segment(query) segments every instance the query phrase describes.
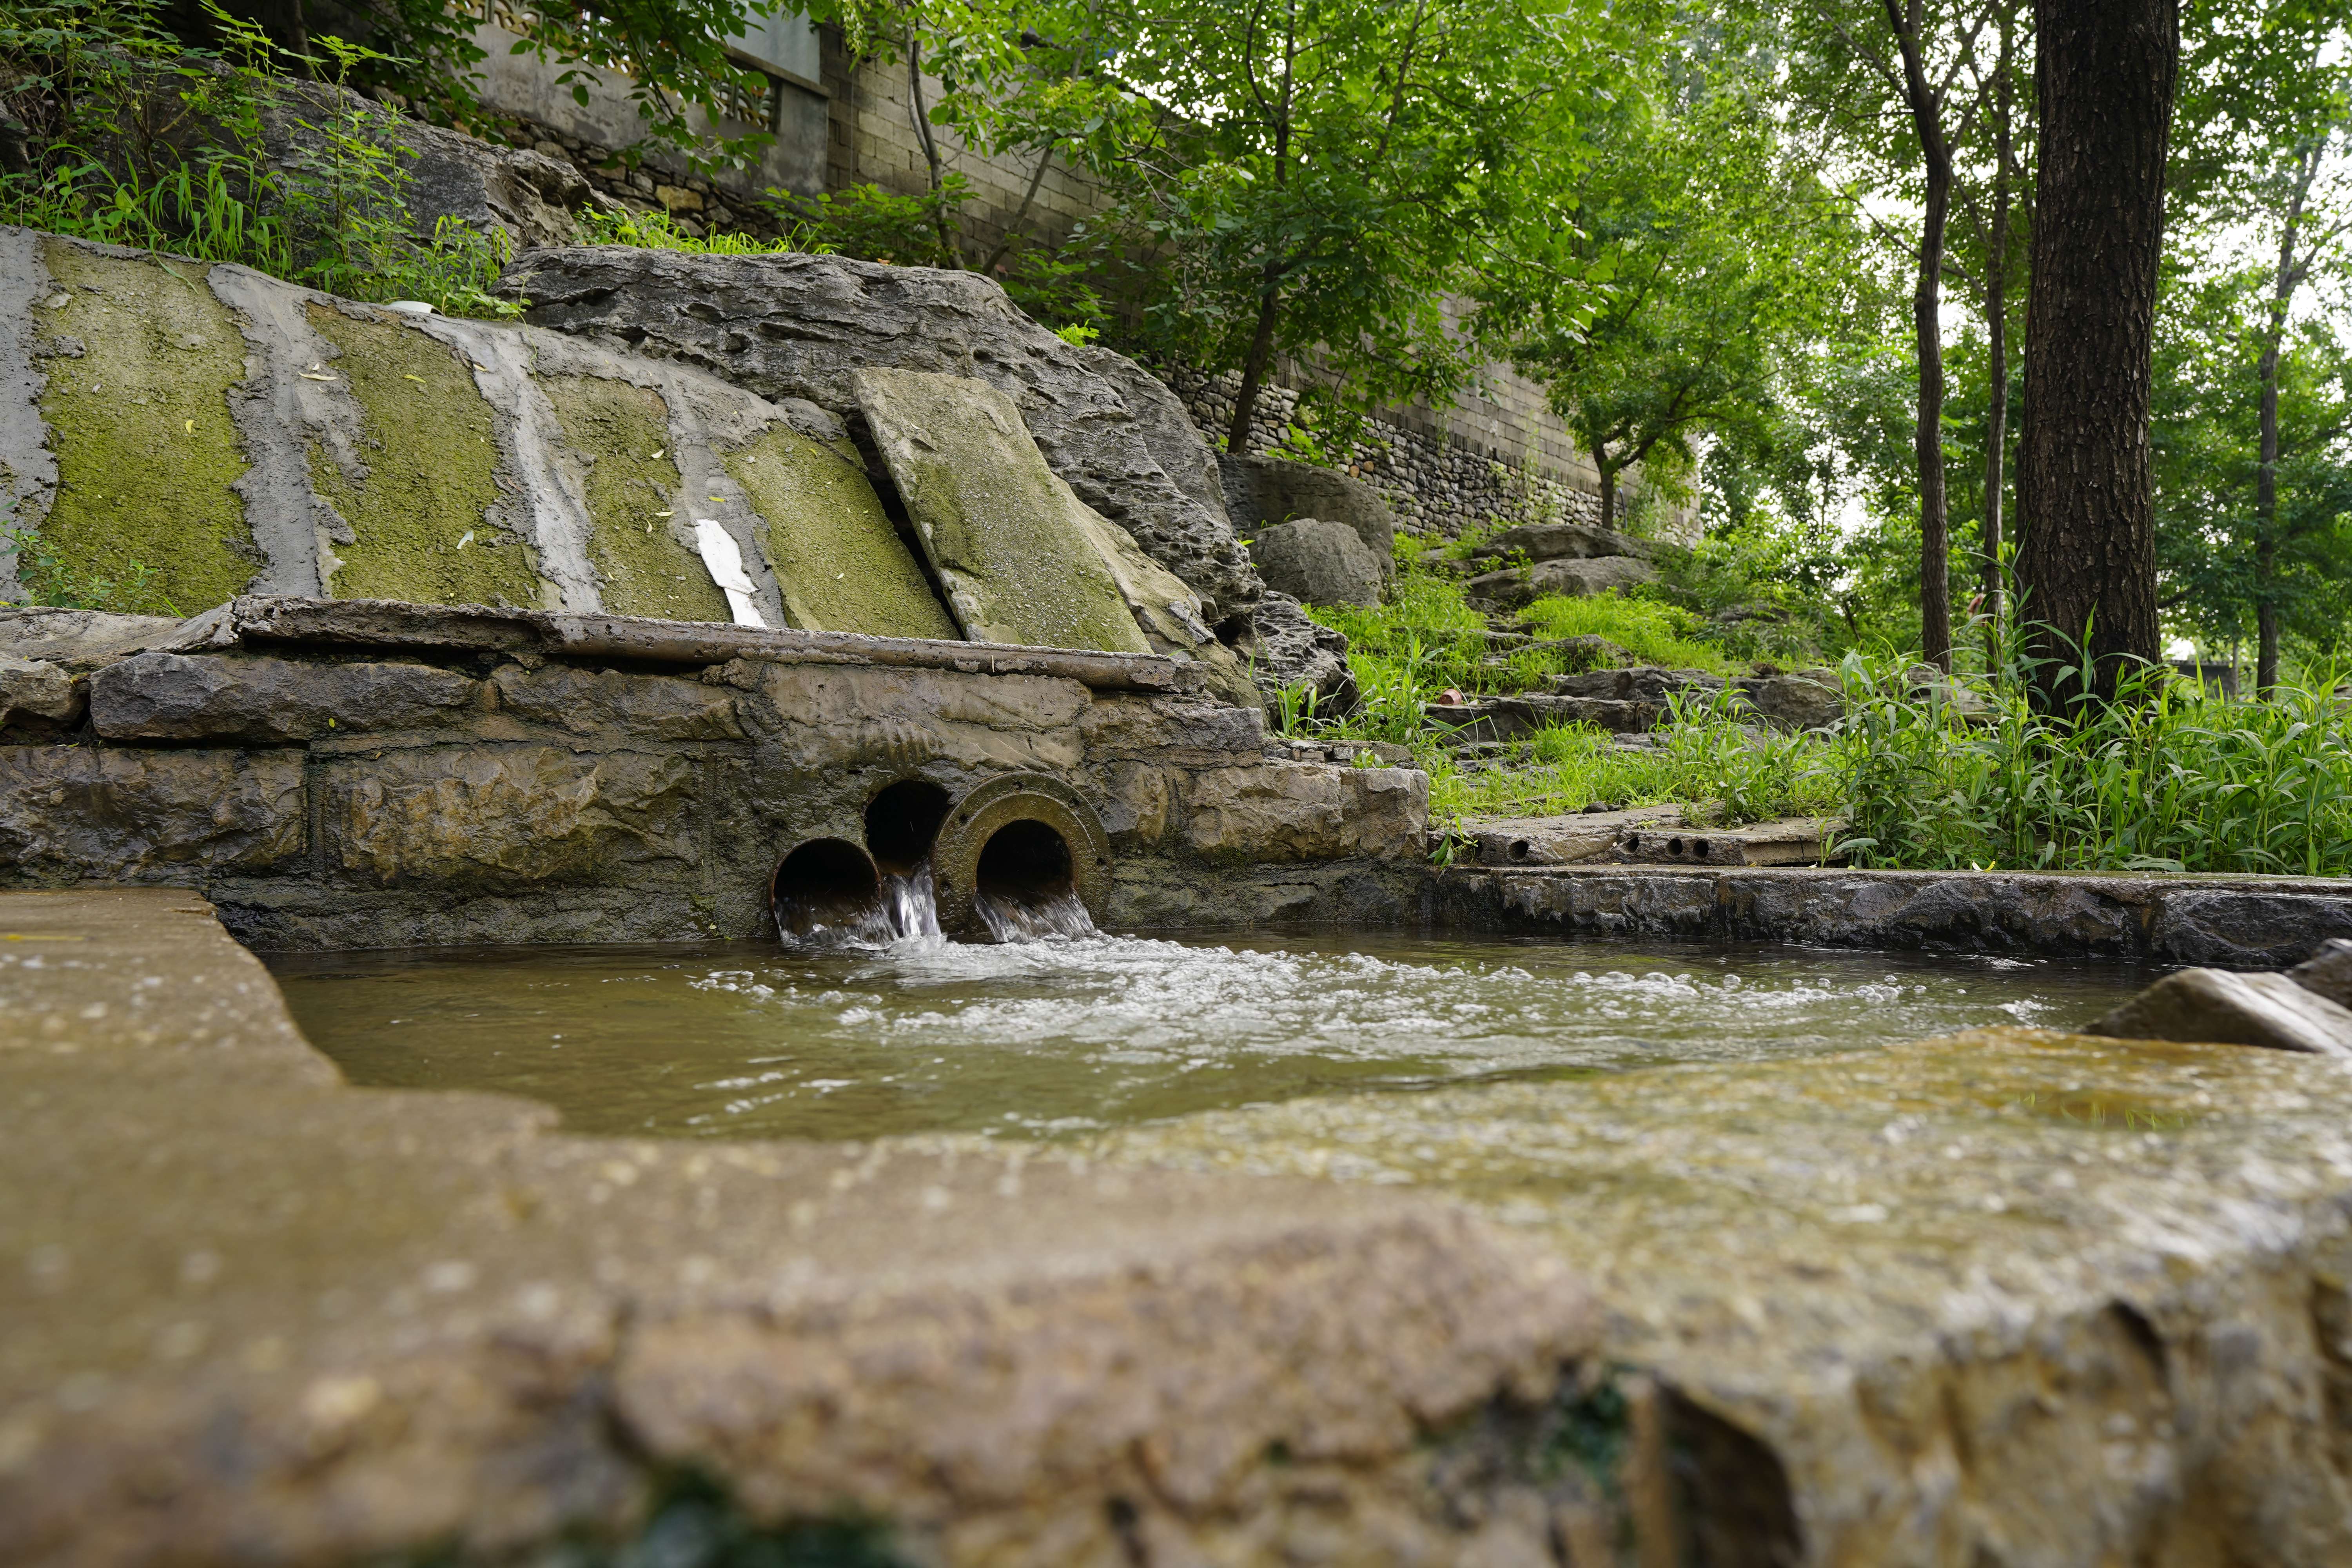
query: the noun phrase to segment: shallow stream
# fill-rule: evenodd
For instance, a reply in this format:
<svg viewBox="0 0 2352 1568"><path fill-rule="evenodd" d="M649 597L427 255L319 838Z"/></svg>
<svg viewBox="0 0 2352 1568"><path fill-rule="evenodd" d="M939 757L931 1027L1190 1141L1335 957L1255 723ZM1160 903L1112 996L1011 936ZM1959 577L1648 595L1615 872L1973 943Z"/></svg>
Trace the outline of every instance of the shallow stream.
<svg viewBox="0 0 2352 1568"><path fill-rule="evenodd" d="M1735 1061L1848 1049L1989 1025L2076 1026L2115 1005L2151 977L2124 965L1942 954L1861 953L1766 944L1691 945L1252 932L1163 938L1109 936L993 946L907 941L880 952L803 953L769 942L422 950L269 958L302 1029L361 1086L501 1090L546 1101L583 1133L841 1139L945 1131L1048 1138L1307 1095L1571 1078L1672 1062Z"/></svg>

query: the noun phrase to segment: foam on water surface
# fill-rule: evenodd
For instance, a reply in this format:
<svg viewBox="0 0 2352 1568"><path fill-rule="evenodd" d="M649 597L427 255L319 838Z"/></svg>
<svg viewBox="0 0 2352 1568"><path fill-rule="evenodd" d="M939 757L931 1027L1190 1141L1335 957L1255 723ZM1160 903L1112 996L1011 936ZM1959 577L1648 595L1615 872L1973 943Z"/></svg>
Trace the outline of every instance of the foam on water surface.
<svg viewBox="0 0 2352 1568"><path fill-rule="evenodd" d="M2123 966L1739 946L1657 946L1434 939L1394 934L1145 937L1080 935L992 945L948 943L923 928L915 889L891 899L895 942L866 952L792 952L769 944L450 950L272 960L302 1026L360 1084L506 1090L549 1101L582 1131L847 1138L940 1130L1046 1137L1310 1094L1619 1072L1663 1063L1734 1061L1851 1048L1989 1025L2074 1026L2106 1009L2148 978Z"/></svg>

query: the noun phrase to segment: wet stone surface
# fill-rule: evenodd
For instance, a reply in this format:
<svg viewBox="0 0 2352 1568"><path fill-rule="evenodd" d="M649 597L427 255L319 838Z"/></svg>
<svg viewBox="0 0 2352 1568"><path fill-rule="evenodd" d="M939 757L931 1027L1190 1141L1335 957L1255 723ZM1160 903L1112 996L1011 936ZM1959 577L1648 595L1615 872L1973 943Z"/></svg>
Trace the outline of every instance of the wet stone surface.
<svg viewBox="0 0 2352 1568"><path fill-rule="evenodd" d="M2352 1382L2346 1195L2352 1191L2352 1074L2339 1062L2290 1053L2001 1030L1809 1059L1667 1068L1591 1079L1305 1100L1123 1131L1086 1145L1120 1163L1293 1175L1449 1192L1548 1247L1594 1282L1608 1322L1604 1354L1649 1367L1769 1444L1787 1468L1812 1561L1847 1563L2344 1562L2352 1551L2351 1450L2339 1415Z"/></svg>

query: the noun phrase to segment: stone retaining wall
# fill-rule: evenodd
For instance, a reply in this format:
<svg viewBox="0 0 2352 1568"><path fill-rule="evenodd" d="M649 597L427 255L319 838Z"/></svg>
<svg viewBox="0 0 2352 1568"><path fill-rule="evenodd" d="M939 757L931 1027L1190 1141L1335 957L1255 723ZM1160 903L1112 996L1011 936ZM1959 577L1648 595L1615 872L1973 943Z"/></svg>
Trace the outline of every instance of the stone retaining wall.
<svg viewBox="0 0 2352 1568"><path fill-rule="evenodd" d="M863 838L866 804L890 783L923 778L956 797L996 774L1034 770L1074 784L1110 833L1116 924L1247 923L1282 917L1397 919L1412 901L1426 814L1426 776L1410 770L1269 761L1258 711L1217 704L1189 668L1168 659L387 604L245 601L184 628L158 621L98 659L34 658L77 678L74 702L0 721L0 886L43 886L90 879L204 889L241 939L271 948L760 936L769 930L768 883L782 856L811 837Z"/></svg>

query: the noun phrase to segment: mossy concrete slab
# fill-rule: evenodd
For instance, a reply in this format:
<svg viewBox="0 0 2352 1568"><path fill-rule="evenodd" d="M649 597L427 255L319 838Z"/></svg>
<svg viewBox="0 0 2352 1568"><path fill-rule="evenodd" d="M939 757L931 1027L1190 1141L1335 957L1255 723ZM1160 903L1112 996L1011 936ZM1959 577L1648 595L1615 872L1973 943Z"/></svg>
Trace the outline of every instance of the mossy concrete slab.
<svg viewBox="0 0 2352 1568"><path fill-rule="evenodd" d="M333 597L538 607L541 586L523 542L493 526L488 512L499 498L491 410L476 387L470 367L454 350L392 320L348 314L330 303L313 303L307 313L313 329L341 352L314 374L344 379L362 410L363 476L352 481L323 456L313 463L313 482L346 521L354 536L326 576Z"/></svg>
<svg viewBox="0 0 2352 1568"><path fill-rule="evenodd" d="M57 464L57 489L45 515L35 520L37 542L19 552L17 573L25 587L49 602L89 604L132 613L194 615L243 592L263 564L233 486L248 467L226 398L245 375L245 349L234 321L206 288L205 264L111 256L53 238L41 247L53 291L35 307L45 387L38 404Z"/></svg>
<svg viewBox="0 0 2352 1568"><path fill-rule="evenodd" d="M792 626L801 628L909 637L953 638L961 635L877 498L853 446L828 446L780 423L724 455L724 462L760 515L759 543L773 567Z"/></svg>
<svg viewBox="0 0 2352 1568"><path fill-rule="evenodd" d="M680 523L683 480L674 456L669 408L658 390L583 374L542 377L539 384L560 420L572 462L581 469L592 531L587 549L599 577L603 607L613 614L688 621L728 621L728 605L693 546L691 521Z"/></svg>
<svg viewBox="0 0 2352 1568"><path fill-rule="evenodd" d="M1039 454L1016 405L1003 394L973 377L867 369L853 374L851 384L959 624L977 641L1144 653L1151 650L1080 516L1087 509Z"/></svg>

